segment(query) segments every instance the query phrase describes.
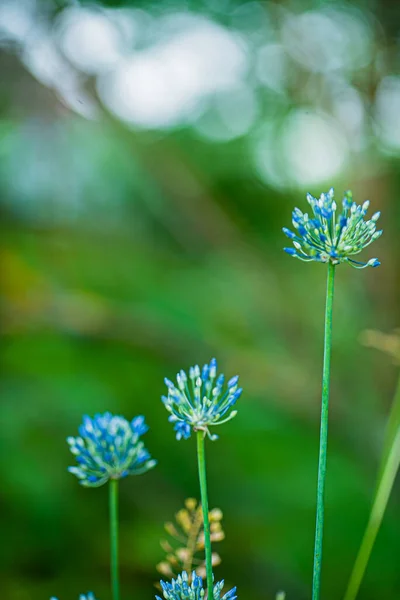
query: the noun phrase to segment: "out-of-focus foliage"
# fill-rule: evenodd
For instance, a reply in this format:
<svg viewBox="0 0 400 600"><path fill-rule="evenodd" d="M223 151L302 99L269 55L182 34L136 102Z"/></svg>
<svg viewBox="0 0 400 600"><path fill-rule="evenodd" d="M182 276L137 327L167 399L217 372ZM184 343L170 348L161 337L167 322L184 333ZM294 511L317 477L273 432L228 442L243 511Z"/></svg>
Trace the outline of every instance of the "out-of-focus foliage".
<svg viewBox="0 0 400 600"><path fill-rule="evenodd" d="M377 538L398 473L400 465L400 377L399 379L387 423L376 489L368 522L353 569L345 595L345 600L355 600L357 596ZM370 330L365 332L363 337L366 345L378 348L398 360L400 358L399 351L399 343L398 329L392 335Z"/></svg>
<svg viewBox="0 0 400 600"><path fill-rule="evenodd" d="M166 558L157 565L157 570L165 577L174 578L183 571L187 572L190 584L193 570L200 576L206 578L206 573L204 555L204 525L202 507L194 498L187 498L184 506L175 516L176 525L172 522L166 522L164 528L170 538L161 540L161 547L166 553ZM223 540L225 536L221 523L223 515L221 510L217 508L209 512L210 528L210 537L213 545ZM217 552L212 552L212 563L215 567L221 563L221 558ZM198 556L202 552L202 557Z"/></svg>
<svg viewBox="0 0 400 600"><path fill-rule="evenodd" d="M199 495L193 442L177 443L160 400L164 376L216 356L224 373L239 373L244 391L239 412L217 443L206 447L210 504L222 507L227 538L218 547L223 561L214 574L249 600L270 600L283 588L290 599L309 600L314 528L325 268L320 264L302 264L284 255L281 227L287 224L293 207L304 202L306 190L315 196L333 186L339 195L349 187L359 202L370 198L385 234L373 245L382 267L359 272L338 267L334 314L331 411L322 595L325 600L338 600L343 594L368 517L387 417L398 373L387 357L358 343L364 329L389 331L399 327L400 124L399 15L394 3L232 0L111 2L0 1L0 184L2 365L0 437L1 467L1 594L8 600L42 600L56 593L61 598L75 598L80 590L92 589L101 600L108 599L107 492L82 489L66 471L71 459L65 439L85 415L110 410L129 419L143 413L150 427L147 443L159 465L143 478L130 478L121 489L121 556L125 598L153 599L157 565L163 557L159 544L161 527L186 497ZM360 593L360 600L397 600L400 594L398 559L400 548L399 493L395 488Z"/></svg>
<svg viewBox="0 0 400 600"><path fill-rule="evenodd" d="M379 471L378 482L382 477L382 473L395 446L395 441L400 428L400 376L399 378L391 406L386 425ZM363 332L361 339L365 345L382 351L391 357L396 366L400 364L400 330L396 329L392 333L388 334L379 331L369 330Z"/></svg>
<svg viewBox="0 0 400 600"><path fill-rule="evenodd" d="M383 332L372 330L366 330L362 335L361 340L366 346L378 349L384 352L390 356L395 364L400 364L400 329L396 329L391 333L387 334Z"/></svg>

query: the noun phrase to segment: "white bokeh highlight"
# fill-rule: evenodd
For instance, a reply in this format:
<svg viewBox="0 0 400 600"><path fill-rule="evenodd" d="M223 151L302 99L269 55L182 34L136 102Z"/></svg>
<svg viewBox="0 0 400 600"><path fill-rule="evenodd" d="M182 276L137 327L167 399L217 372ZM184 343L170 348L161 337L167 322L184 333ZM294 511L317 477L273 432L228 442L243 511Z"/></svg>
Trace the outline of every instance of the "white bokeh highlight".
<svg viewBox="0 0 400 600"><path fill-rule="evenodd" d="M305 109L296 109L279 125L268 125L264 127L254 143L253 149L255 165L258 176L267 183L278 188L306 187L329 182L342 171L349 156L349 147L345 136L338 122L334 121L330 116Z"/></svg>
<svg viewBox="0 0 400 600"><path fill-rule="evenodd" d="M71 63L80 70L88 74L96 74L110 69L123 57L123 46L121 33L106 13L98 9L91 10L78 7L73 7L65 10L56 30L59 45L64 54Z"/></svg>
<svg viewBox="0 0 400 600"><path fill-rule="evenodd" d="M375 129L385 149L394 152L400 152L400 77L394 76L386 76L379 85L376 95L375 116Z"/></svg>
<svg viewBox="0 0 400 600"><path fill-rule="evenodd" d="M170 36L163 34L163 27L160 28L160 38L165 40L139 52L135 52L128 58L121 62L113 72L98 79L98 92L103 102L116 116L133 125L148 128L167 128L182 124L195 117L198 111L202 112L204 105L203 101L215 93L237 87L247 72L248 62L245 46L241 39L225 28L205 18L177 14L174 21L170 15L164 24Z"/></svg>
<svg viewBox="0 0 400 600"><path fill-rule="evenodd" d="M295 61L311 71L321 73L328 73L334 71L358 69L368 64L371 57L371 35L367 21L362 19L358 13L348 12L344 7L340 9L330 9L306 12L296 15L287 13L282 26L282 40L287 51Z"/></svg>
<svg viewBox="0 0 400 600"><path fill-rule="evenodd" d="M340 172L344 165L348 156L348 147L346 139L337 123L327 115L301 109L296 109L288 118L285 123L283 132L282 147L289 171L293 180L300 185L305 186L322 183L333 178Z"/></svg>
<svg viewBox="0 0 400 600"><path fill-rule="evenodd" d="M254 91L246 85L242 85L227 91L223 91L216 93L212 100L208 110L194 125L195 130L199 136L211 141L222 142L226 142L247 134L256 121L259 114L259 105L257 97Z"/></svg>
<svg viewBox="0 0 400 600"><path fill-rule="evenodd" d="M264 45L258 50L256 60L256 74L260 82L265 86L279 93L283 93L286 87L288 76L288 59L283 45L272 43Z"/></svg>

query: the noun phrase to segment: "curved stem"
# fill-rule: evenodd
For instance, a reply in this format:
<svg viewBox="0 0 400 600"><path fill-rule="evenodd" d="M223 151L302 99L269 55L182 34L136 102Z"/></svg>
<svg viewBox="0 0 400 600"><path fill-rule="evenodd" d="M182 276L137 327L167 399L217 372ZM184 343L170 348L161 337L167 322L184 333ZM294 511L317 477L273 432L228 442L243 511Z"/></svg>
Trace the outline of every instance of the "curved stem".
<svg viewBox="0 0 400 600"><path fill-rule="evenodd" d="M375 491L375 495L377 494L378 486L383 475L389 455L392 449L395 439L400 427L400 377L399 377L387 424L385 434L383 452L380 464L377 480L377 486Z"/></svg>
<svg viewBox="0 0 400 600"><path fill-rule="evenodd" d="M326 474L327 445L328 437L328 419L330 376L330 366L332 335L332 315L334 284L335 266L329 262L328 267L326 297L325 320L323 373L322 382L322 398L319 455L317 494L316 529L315 534L312 600L319 600L320 596L321 567L322 561L322 551L324 516L324 494Z"/></svg>
<svg viewBox="0 0 400 600"><path fill-rule="evenodd" d="M386 443L376 492L368 523L362 541L353 569L345 596L343 600L355 600L357 595L383 518L395 479L400 467L400 423L399 419L400 395L400 379L398 386L390 417Z"/></svg>
<svg viewBox="0 0 400 600"><path fill-rule="evenodd" d="M110 568L112 591L112 596L113 600L119 600L119 585L118 562L118 479L111 479L109 485L109 499L110 521L110 553L111 557L110 564Z"/></svg>
<svg viewBox="0 0 400 600"><path fill-rule="evenodd" d="M206 571L208 594L207 600L214 600L213 595L213 583L212 560L212 555L210 531L208 499L207 490L206 474L205 451L204 431L197 431L197 445L198 467L202 509L203 513L204 531L205 553Z"/></svg>
<svg viewBox="0 0 400 600"><path fill-rule="evenodd" d="M373 546L380 527L389 498L400 463L400 429L395 439L381 478L369 520L351 577L347 591L345 596L345 600L354 600L357 596L360 585L364 575Z"/></svg>

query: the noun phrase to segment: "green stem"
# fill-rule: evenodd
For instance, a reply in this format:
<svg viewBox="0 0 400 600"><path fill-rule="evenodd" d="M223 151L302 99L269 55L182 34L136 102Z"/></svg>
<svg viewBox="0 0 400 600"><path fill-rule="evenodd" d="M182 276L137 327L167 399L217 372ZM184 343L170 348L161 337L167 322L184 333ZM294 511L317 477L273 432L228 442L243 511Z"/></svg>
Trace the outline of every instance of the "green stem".
<svg viewBox="0 0 400 600"><path fill-rule="evenodd" d="M205 453L205 448L204 431L197 431L197 445L198 465L202 510L203 514L204 530L205 554L207 585L208 591L208 596L207 600L213 600L213 582L212 559L211 539L210 534L209 513L207 489Z"/></svg>
<svg viewBox="0 0 400 600"><path fill-rule="evenodd" d="M396 436L400 427L400 377L399 377L387 424L385 434L383 449L377 481L377 487L374 494L376 495L379 484L384 471L390 453Z"/></svg>
<svg viewBox="0 0 400 600"><path fill-rule="evenodd" d="M119 600L119 585L118 562L118 479L110 479L109 488L109 499L110 521L110 550L111 557L110 564L110 568L112 591L112 596L113 600Z"/></svg>
<svg viewBox="0 0 400 600"><path fill-rule="evenodd" d="M316 527L315 534L312 600L319 600L320 596L321 567L322 563L322 551L324 516L324 494L326 474L327 445L328 437L328 419L330 376L330 366L332 335L332 315L334 284L335 267L332 263L328 263L325 318L324 345L323 375L322 382L322 398L319 455L317 494Z"/></svg>
<svg viewBox="0 0 400 600"><path fill-rule="evenodd" d="M375 497L369 519L351 576L344 600L355 600L357 595L381 524L395 479L400 466L400 423L399 419L400 389L400 379L388 424L387 439Z"/></svg>
<svg viewBox="0 0 400 600"><path fill-rule="evenodd" d="M354 600L356 597L378 532L381 524L395 478L400 465L400 429L399 429L384 469L379 485L366 530L362 542L353 570L345 597L345 600Z"/></svg>

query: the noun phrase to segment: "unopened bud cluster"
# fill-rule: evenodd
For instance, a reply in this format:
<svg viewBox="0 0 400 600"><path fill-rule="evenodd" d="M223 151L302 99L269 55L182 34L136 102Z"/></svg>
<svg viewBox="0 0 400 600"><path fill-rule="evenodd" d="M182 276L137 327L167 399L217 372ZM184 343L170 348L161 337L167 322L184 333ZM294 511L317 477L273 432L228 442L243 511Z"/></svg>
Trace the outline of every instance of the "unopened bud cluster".
<svg viewBox="0 0 400 600"><path fill-rule="evenodd" d="M83 416L83 422L79 429L80 436L66 438L72 452L75 456L79 466L69 467L69 471L77 476L82 486L91 487L99 487L110 479L118 479L131 475L135 475L143 473L155 466L156 461L151 459L150 455L140 438L148 429L143 416L139 416L130 421L121 416L116 416L107 412L103 414L97 414L93 419L87 416Z"/></svg>
<svg viewBox="0 0 400 600"><path fill-rule="evenodd" d="M177 375L177 385L165 377L165 382L168 389L168 396L162 396L162 400L166 408L170 413L169 420L175 424L174 428L178 441L182 438L186 439L190 437L192 427L194 431L202 430L207 433L211 440L215 440L218 436L210 434L208 427L222 424L235 417L238 411L230 411L242 393L242 389L238 387L238 376L233 377L224 385L225 378L223 374L217 375L217 361L213 358L209 364L205 364L201 370L198 364L189 369L189 377L182 369Z"/></svg>
<svg viewBox="0 0 400 600"><path fill-rule="evenodd" d="M364 220L369 206L369 200L359 206L353 201L351 191L346 192L342 201L340 211L334 198L334 191L332 187L327 193L322 193L319 199L307 194L307 199L314 213L311 217L296 207L292 215L292 222L296 232L283 227L283 231L293 242L294 248L283 248L287 253L304 261L316 261L335 264L347 262L355 268L376 267L380 264L377 258L372 258L365 262L357 261L350 257L359 253L382 234L382 230L377 231L376 224L381 213L377 212L368 220Z"/></svg>

